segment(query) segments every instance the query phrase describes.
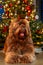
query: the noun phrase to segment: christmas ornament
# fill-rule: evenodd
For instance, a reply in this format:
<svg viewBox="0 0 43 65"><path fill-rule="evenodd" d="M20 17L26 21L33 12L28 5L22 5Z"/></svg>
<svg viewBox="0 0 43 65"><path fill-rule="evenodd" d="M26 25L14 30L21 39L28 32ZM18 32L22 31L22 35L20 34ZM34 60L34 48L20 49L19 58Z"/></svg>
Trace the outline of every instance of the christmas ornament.
<svg viewBox="0 0 43 65"><path fill-rule="evenodd" d="M0 8L3 8L2 4L0 4Z"/></svg>
<svg viewBox="0 0 43 65"><path fill-rule="evenodd" d="M9 11L6 11L5 14L9 15Z"/></svg>
<svg viewBox="0 0 43 65"><path fill-rule="evenodd" d="M13 13L9 13L9 16L10 18L13 17Z"/></svg>
<svg viewBox="0 0 43 65"><path fill-rule="evenodd" d="M9 3L9 7L12 7L14 5L11 3Z"/></svg>
<svg viewBox="0 0 43 65"><path fill-rule="evenodd" d="M5 4L5 7L8 7L8 4Z"/></svg>
<svg viewBox="0 0 43 65"><path fill-rule="evenodd" d="M28 10L27 14L29 17L32 11L31 8L30 10Z"/></svg>
<svg viewBox="0 0 43 65"><path fill-rule="evenodd" d="M39 19L39 16L37 15L36 14L35 19Z"/></svg>
<svg viewBox="0 0 43 65"><path fill-rule="evenodd" d="M4 27L3 25L3 30L2 31L3 33L7 32L8 28L9 27L5 25Z"/></svg>
<svg viewBox="0 0 43 65"><path fill-rule="evenodd" d="M13 13L10 13L10 15L13 15Z"/></svg>
<svg viewBox="0 0 43 65"><path fill-rule="evenodd" d="M28 19L28 16L26 16L25 19Z"/></svg>
<svg viewBox="0 0 43 65"><path fill-rule="evenodd" d="M20 4L20 0L18 0L16 4Z"/></svg>
<svg viewBox="0 0 43 65"><path fill-rule="evenodd" d="M1 23L0 25L1 29L3 26Z"/></svg>
<svg viewBox="0 0 43 65"><path fill-rule="evenodd" d="M38 29L39 29L39 26L35 27Z"/></svg>
<svg viewBox="0 0 43 65"><path fill-rule="evenodd" d="M4 12L4 10L2 4L0 4L0 22L2 19L2 15Z"/></svg>
<svg viewBox="0 0 43 65"><path fill-rule="evenodd" d="M0 4L0 14L1 16L4 12L4 10L2 4Z"/></svg>
<svg viewBox="0 0 43 65"><path fill-rule="evenodd" d="M7 6L6 11L9 11L11 9L8 7Z"/></svg>
<svg viewBox="0 0 43 65"><path fill-rule="evenodd" d="M17 16L17 13L13 14L16 16Z"/></svg>
<svg viewBox="0 0 43 65"><path fill-rule="evenodd" d="M27 5L28 1L29 0L23 0L25 4L26 3Z"/></svg>
<svg viewBox="0 0 43 65"><path fill-rule="evenodd" d="M39 34L40 34L40 30L36 30L36 33Z"/></svg>
<svg viewBox="0 0 43 65"><path fill-rule="evenodd" d="M40 42L37 42L37 44L40 44Z"/></svg>
<svg viewBox="0 0 43 65"><path fill-rule="evenodd" d="M22 7L22 11L24 11L24 7Z"/></svg>
<svg viewBox="0 0 43 65"><path fill-rule="evenodd" d="M43 30L42 28L42 32L43 34Z"/></svg>
<svg viewBox="0 0 43 65"><path fill-rule="evenodd" d="M27 8L25 8L28 12L28 10L32 10L31 9L29 4L28 6L25 7Z"/></svg>
<svg viewBox="0 0 43 65"><path fill-rule="evenodd" d="M33 2L30 2L30 6L32 3Z"/></svg>

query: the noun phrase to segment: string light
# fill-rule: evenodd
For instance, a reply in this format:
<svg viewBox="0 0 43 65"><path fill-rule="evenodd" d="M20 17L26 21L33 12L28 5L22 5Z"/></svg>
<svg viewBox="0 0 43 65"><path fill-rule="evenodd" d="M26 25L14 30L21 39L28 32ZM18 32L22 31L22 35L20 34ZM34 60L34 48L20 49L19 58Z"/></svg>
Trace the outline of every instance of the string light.
<svg viewBox="0 0 43 65"><path fill-rule="evenodd" d="M37 42L37 44L40 44L40 42Z"/></svg>
<svg viewBox="0 0 43 65"><path fill-rule="evenodd" d="M3 27L2 23L0 26L1 27Z"/></svg>

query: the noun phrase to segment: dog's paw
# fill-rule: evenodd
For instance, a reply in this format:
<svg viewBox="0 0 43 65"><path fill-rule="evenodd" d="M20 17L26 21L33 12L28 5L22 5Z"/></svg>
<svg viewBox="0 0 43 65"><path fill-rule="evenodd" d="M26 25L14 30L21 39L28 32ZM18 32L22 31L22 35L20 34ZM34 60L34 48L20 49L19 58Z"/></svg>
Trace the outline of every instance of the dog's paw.
<svg viewBox="0 0 43 65"><path fill-rule="evenodd" d="M23 56L21 59L21 63L28 63L29 61L27 56Z"/></svg>
<svg viewBox="0 0 43 65"><path fill-rule="evenodd" d="M17 62L22 63L28 63L29 61L28 62L28 57L27 56L19 55L18 58L19 56L19 61Z"/></svg>
<svg viewBox="0 0 43 65"><path fill-rule="evenodd" d="M5 58L5 62L8 63L14 63L14 60L10 57L12 56L7 55Z"/></svg>
<svg viewBox="0 0 43 65"><path fill-rule="evenodd" d="M22 57L24 57L24 61L27 63L30 63L36 60L36 56L33 54L34 55L30 54L26 54Z"/></svg>
<svg viewBox="0 0 43 65"><path fill-rule="evenodd" d="M30 63L35 61L36 59L36 57L31 55L31 56L28 57Z"/></svg>
<svg viewBox="0 0 43 65"><path fill-rule="evenodd" d="M7 53L5 58L5 62L10 63L17 63L18 62L18 58L17 60L18 56L13 52L8 52L10 53Z"/></svg>

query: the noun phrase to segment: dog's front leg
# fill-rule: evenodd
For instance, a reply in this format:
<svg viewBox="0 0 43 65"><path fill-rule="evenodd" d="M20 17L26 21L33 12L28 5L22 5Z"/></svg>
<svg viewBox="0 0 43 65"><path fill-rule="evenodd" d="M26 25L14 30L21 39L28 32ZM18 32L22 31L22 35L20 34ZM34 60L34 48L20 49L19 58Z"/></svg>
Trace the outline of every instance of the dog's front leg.
<svg viewBox="0 0 43 65"><path fill-rule="evenodd" d="M5 62L10 63L16 63L20 62L19 56L15 53L13 52L8 52L7 54L6 52L5 61Z"/></svg>

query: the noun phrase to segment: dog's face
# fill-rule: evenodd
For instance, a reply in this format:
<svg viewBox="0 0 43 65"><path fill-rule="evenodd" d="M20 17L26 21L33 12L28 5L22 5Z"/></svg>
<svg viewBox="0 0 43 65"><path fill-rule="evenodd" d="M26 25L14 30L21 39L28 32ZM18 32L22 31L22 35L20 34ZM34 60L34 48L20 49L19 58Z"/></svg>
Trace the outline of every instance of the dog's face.
<svg viewBox="0 0 43 65"><path fill-rule="evenodd" d="M13 30L11 31L12 33L16 40L17 39L23 41L28 37L29 31L29 25L27 20L23 19L19 20L19 21L16 19L14 19L10 26L11 27L13 27L11 29Z"/></svg>

